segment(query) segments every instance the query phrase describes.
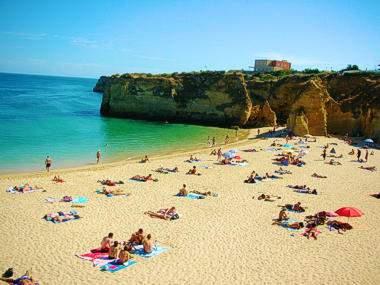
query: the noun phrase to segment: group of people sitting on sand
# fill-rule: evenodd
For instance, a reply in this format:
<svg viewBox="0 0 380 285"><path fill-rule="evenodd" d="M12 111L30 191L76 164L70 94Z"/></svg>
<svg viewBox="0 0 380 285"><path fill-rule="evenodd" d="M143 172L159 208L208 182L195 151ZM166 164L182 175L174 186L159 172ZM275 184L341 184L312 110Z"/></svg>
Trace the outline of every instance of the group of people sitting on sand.
<svg viewBox="0 0 380 285"><path fill-rule="evenodd" d="M198 194L196 195L201 195L200 198L201 199L205 197L206 196L212 196L216 197L219 195L216 193L214 193L210 191L205 191L203 192L194 190L190 191L187 190L187 186L184 183L182 187L177 194L177 196L184 197L188 195L189 193Z"/></svg>
<svg viewBox="0 0 380 285"><path fill-rule="evenodd" d="M281 155L281 157L272 159L274 160L285 166L288 166L289 164L294 165L301 167L306 164L305 162L298 157L295 156L290 153L286 154Z"/></svg>
<svg viewBox="0 0 380 285"><path fill-rule="evenodd" d="M151 233L145 236L143 229L140 228L138 231L132 234L130 240L121 242L119 241L113 240L113 233L110 233L102 239L101 243L100 252L108 253L108 259L117 259L116 263L123 264L133 257L133 253L135 249L135 246L139 245L143 245L143 251L145 254L149 254L153 252L154 246Z"/></svg>
<svg viewBox="0 0 380 285"><path fill-rule="evenodd" d="M202 161L195 156L191 155L190 154L190 158L184 162L194 163L192 162L197 162Z"/></svg>
<svg viewBox="0 0 380 285"><path fill-rule="evenodd" d="M156 182L159 180L155 178L153 178L152 174L150 174L147 176L136 175L130 178L132 180L143 182L151 181Z"/></svg>
<svg viewBox="0 0 380 285"><path fill-rule="evenodd" d="M106 180L99 180L96 182L103 184L101 185L111 186L115 186L119 184L124 184L124 182L120 180L121 181L115 181L108 179L104 179Z"/></svg>

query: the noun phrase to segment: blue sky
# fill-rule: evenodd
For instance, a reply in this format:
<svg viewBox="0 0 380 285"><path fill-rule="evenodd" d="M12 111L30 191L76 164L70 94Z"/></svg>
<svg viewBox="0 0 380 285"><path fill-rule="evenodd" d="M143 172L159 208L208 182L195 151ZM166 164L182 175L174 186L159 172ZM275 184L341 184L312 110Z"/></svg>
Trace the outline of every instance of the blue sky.
<svg viewBox="0 0 380 285"><path fill-rule="evenodd" d="M380 1L332 0L309 1L305 0L252 1L246 0L182 0L151 0L129 1L125 0L57 1L40 0L36 1L0 0L0 71L7 72L94 77L116 73L135 72L148 72L153 73L200 70L248 69L256 58L286 59L292 62L295 69L311 67L340 69L349 64L357 64L362 68L374 69L380 62Z"/></svg>

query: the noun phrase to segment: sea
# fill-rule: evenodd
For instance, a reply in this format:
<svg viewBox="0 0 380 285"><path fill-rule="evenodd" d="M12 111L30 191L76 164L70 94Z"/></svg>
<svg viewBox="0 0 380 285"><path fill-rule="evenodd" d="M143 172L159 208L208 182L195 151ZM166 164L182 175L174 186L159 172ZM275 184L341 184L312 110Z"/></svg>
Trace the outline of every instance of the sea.
<svg viewBox="0 0 380 285"><path fill-rule="evenodd" d="M103 162L108 162L141 157L146 154L151 155L163 154L178 151L194 149L206 146L208 137L216 137L220 143L226 135L234 136L234 131L227 129L184 124L176 124L104 117L100 115L100 109L102 94L94 93L92 89L98 79L0 73L0 173L26 172L43 170L46 156L50 156L53 161L53 168L64 168L95 164L97 151L101 150Z"/></svg>

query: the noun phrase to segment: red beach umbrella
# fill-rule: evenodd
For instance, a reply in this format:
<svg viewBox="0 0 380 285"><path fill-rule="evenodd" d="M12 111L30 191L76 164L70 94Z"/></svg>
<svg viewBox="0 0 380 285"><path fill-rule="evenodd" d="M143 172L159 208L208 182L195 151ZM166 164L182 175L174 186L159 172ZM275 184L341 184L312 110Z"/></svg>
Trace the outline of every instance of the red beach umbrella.
<svg viewBox="0 0 380 285"><path fill-rule="evenodd" d="M352 207L343 207L335 211L339 216L350 217L360 217L365 214L360 210L356 208Z"/></svg>

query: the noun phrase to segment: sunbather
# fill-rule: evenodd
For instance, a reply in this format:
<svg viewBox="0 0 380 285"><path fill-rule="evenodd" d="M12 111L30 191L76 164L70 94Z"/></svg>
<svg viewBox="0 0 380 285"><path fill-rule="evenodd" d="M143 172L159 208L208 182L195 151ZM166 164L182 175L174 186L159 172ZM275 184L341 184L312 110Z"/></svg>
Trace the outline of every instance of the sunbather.
<svg viewBox="0 0 380 285"><path fill-rule="evenodd" d="M172 208L160 209L160 210L156 212L148 211L143 214L146 214L150 216L150 217L154 217L166 220L172 220L180 218L176 211L176 208L174 207L170 207Z"/></svg>
<svg viewBox="0 0 380 285"><path fill-rule="evenodd" d="M302 222L293 222L289 223L288 221L276 221L271 224L273 225L280 225L284 227L292 229L296 229L298 230L304 227L304 223Z"/></svg>
<svg viewBox="0 0 380 285"><path fill-rule="evenodd" d="M288 170L285 170L281 167L280 166L279 170L275 170L275 173L282 175L287 174L292 174L292 172Z"/></svg>
<svg viewBox="0 0 380 285"><path fill-rule="evenodd" d="M286 213L286 208L282 208L280 212L279 211L278 219L275 221L280 222L286 220L288 220L288 217Z"/></svg>
<svg viewBox="0 0 380 285"><path fill-rule="evenodd" d="M331 159L329 162L325 162L325 164L328 164L336 166L337 165L341 165L343 164L339 162L334 160L335 159Z"/></svg>
<svg viewBox="0 0 380 285"><path fill-rule="evenodd" d="M310 236L314 238L316 241L317 239L317 225L313 222L306 224L306 229L303 235L307 237L308 240L310 237Z"/></svg>
<svg viewBox="0 0 380 285"><path fill-rule="evenodd" d="M310 188L308 189L298 189L292 190L295 192L305 194L311 194L318 195L318 193L316 189L311 190Z"/></svg>
<svg viewBox="0 0 380 285"><path fill-rule="evenodd" d="M377 171L376 166L368 166L366 167L362 166L358 168L368 170L372 172Z"/></svg>
<svg viewBox="0 0 380 285"><path fill-rule="evenodd" d="M327 178L327 176L320 175L316 173L314 173L310 176L317 178Z"/></svg>
<svg viewBox="0 0 380 285"><path fill-rule="evenodd" d="M149 162L149 159L147 155L145 155L145 157L140 160L140 163L144 163Z"/></svg>
<svg viewBox="0 0 380 285"><path fill-rule="evenodd" d="M108 189L105 187L102 188L102 193L106 195L115 195L113 196L122 195L126 195L126 192L124 190L120 189Z"/></svg>
<svg viewBox="0 0 380 285"><path fill-rule="evenodd" d="M38 285L39 283L37 280L33 279L28 270L27 272L22 276L16 279L10 278L6 278L2 277L1 276L0 281L3 281L9 284L18 285Z"/></svg>
<svg viewBox="0 0 380 285"><path fill-rule="evenodd" d="M113 237L113 233L110 233L102 239L101 244L101 252L109 252L112 242Z"/></svg>
<svg viewBox="0 0 380 285"><path fill-rule="evenodd" d="M144 233L142 228L140 228L137 232L133 233L130 239L129 238L129 243L132 244L142 244L142 242L144 238Z"/></svg>
<svg viewBox="0 0 380 285"><path fill-rule="evenodd" d="M284 178L271 174L270 174L267 172L264 178L275 179L282 179Z"/></svg>
<svg viewBox="0 0 380 285"><path fill-rule="evenodd" d="M175 173L179 172L178 167L171 168L167 168L161 167L155 170L155 171L159 173L168 174L169 172L174 173Z"/></svg>
<svg viewBox="0 0 380 285"><path fill-rule="evenodd" d="M136 175L131 178L133 180L140 181L144 182L151 181L157 182L158 180L159 179L154 179L152 176L152 174L147 175L149 176L144 176Z"/></svg>
<svg viewBox="0 0 380 285"><path fill-rule="evenodd" d="M193 158L193 155L190 155L190 157L187 161L186 159L186 162L191 162L189 163L193 162L197 162L200 161L195 155Z"/></svg>
<svg viewBox="0 0 380 285"><path fill-rule="evenodd" d="M219 195L216 193L214 193L210 191L201 192L201 191L200 191L193 190L189 192L192 193L205 196L211 196L216 197Z"/></svg>
<svg viewBox="0 0 380 285"><path fill-rule="evenodd" d="M288 210L294 211L297 212L303 212L306 210L301 206L301 202L297 202L297 203L293 205L291 204L285 204L284 206L280 206L280 207L284 207Z"/></svg>
<svg viewBox="0 0 380 285"><path fill-rule="evenodd" d="M148 234L146 238L143 241L143 246L144 252L148 254L152 252L153 250L153 243L151 238L151 234Z"/></svg>
<svg viewBox="0 0 380 285"><path fill-rule="evenodd" d="M65 222L70 220L79 219L80 217L77 213L76 211L72 210L68 212L64 212L62 211L58 212L50 213L44 216L44 218L48 221L52 221L56 223L58 223Z"/></svg>
<svg viewBox="0 0 380 285"><path fill-rule="evenodd" d="M281 199L281 197L277 196L273 196L265 194L262 194L258 196L257 199L260 200L269 201L271 202L276 201L271 198L275 197L278 199ZM254 199L254 196L251 198Z"/></svg>
<svg viewBox="0 0 380 285"><path fill-rule="evenodd" d="M54 176L53 181L57 183L63 183L64 181L59 175L58 176Z"/></svg>
<svg viewBox="0 0 380 285"><path fill-rule="evenodd" d="M307 186L305 185L288 185L287 187L295 189L307 189Z"/></svg>
<svg viewBox="0 0 380 285"><path fill-rule="evenodd" d="M198 176L202 174L198 172L197 173L197 169L195 165L194 165L192 169L191 169L185 174L194 175L198 175Z"/></svg>
<svg viewBox="0 0 380 285"><path fill-rule="evenodd" d="M129 253L130 247L127 245L125 245L124 248L121 249L118 256L118 264L123 264L128 261L128 260L132 258L132 257Z"/></svg>
<svg viewBox="0 0 380 285"><path fill-rule="evenodd" d="M244 179L244 183L257 183L255 179L255 175L251 174L245 181Z"/></svg>
<svg viewBox="0 0 380 285"><path fill-rule="evenodd" d="M104 179L106 180L99 180L96 182L103 184L101 185L114 186L117 184L124 184L124 182L120 180L121 181L113 181L109 179Z"/></svg>
<svg viewBox="0 0 380 285"><path fill-rule="evenodd" d="M337 230L339 234L342 234L341 229L344 233L347 230L351 230L353 228L350 224L342 222L335 220L331 220L333 221L328 221L327 224L331 230L331 228L333 228Z"/></svg>
<svg viewBox="0 0 380 285"><path fill-rule="evenodd" d="M376 198L379 199L380 199L380 191L379 193L371 194L371 196Z"/></svg>
<svg viewBox="0 0 380 285"><path fill-rule="evenodd" d="M178 194L176 195L181 196L187 196L188 194L188 192L186 188L186 184L183 184L183 187L180 189Z"/></svg>
<svg viewBox="0 0 380 285"><path fill-rule="evenodd" d="M114 259L118 258L120 250L119 242L118 241L114 241L109 250L109 259Z"/></svg>
<svg viewBox="0 0 380 285"><path fill-rule="evenodd" d="M354 155L355 153L354 149L353 149L347 154L350 155Z"/></svg>

